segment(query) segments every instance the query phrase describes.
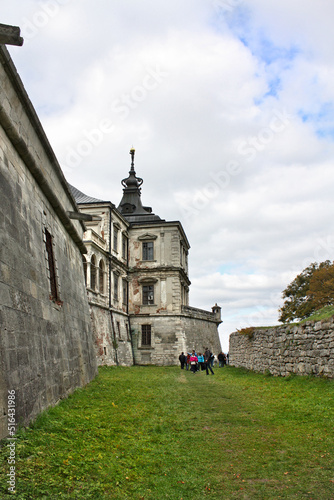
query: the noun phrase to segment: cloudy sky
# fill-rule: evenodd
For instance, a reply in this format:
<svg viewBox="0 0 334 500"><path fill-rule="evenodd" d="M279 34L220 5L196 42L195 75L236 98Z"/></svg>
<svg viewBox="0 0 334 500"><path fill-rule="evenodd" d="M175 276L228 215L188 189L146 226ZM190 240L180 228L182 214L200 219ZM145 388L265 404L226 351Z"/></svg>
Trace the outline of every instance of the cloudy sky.
<svg viewBox="0 0 334 500"><path fill-rule="evenodd" d="M208 310L217 302L222 308L223 323L220 332L223 349L228 350L228 335L237 328L277 324L278 309L282 304L281 292L291 280L311 262L333 259L334 168L334 2L330 0L209 0L24 0L0 0L2 23L20 26L25 42L23 47L8 47L16 66L69 182L85 193L118 204L122 196L121 179L127 176L130 165L129 148L136 147L135 171L143 180L142 202L163 218L182 222L191 245L189 260L191 285L190 304Z"/></svg>

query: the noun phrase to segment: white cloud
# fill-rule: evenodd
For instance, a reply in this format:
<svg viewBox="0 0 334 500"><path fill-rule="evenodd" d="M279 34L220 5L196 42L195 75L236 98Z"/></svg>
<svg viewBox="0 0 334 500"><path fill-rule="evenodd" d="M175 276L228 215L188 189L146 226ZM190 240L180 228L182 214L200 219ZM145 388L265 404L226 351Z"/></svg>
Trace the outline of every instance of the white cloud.
<svg viewBox="0 0 334 500"><path fill-rule="evenodd" d="M2 4L2 22L21 26L26 41L23 47L9 48L15 63L69 181L87 194L118 203L122 194L120 182L130 167L129 147L136 146L136 171L144 180L142 192L143 202L165 219L180 219L190 240L190 273L192 306L210 308L217 301L222 307L224 323L221 328L225 351L229 333L238 327L276 322L283 288L311 262L333 258L332 217L334 110L333 14L334 4L329 0L290 1L236 0L134 1L99 0L95 2L66 0L26 1L11 0Z"/></svg>

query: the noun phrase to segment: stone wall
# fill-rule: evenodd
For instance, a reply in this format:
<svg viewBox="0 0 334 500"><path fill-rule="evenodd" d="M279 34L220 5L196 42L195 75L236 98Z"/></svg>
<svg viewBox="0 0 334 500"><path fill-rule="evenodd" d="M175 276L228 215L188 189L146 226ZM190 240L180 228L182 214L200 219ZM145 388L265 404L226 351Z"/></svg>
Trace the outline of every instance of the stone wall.
<svg viewBox="0 0 334 500"><path fill-rule="evenodd" d="M307 322L300 326L288 325L265 329L255 329L252 338L238 332L230 334L229 356L230 364L237 367L242 367L263 373L267 371L274 375L286 376L290 374L309 375L320 375L334 378L334 318L317 322Z"/></svg>
<svg viewBox="0 0 334 500"><path fill-rule="evenodd" d="M195 308L183 306L182 308L183 314L178 315L158 314L153 314L148 317L140 316L130 319L133 336L133 341L136 364L175 365L179 364L178 356L183 352L190 352L193 348L198 352L204 352L205 348L209 347L212 352L217 356L221 349L217 327L220 322L213 313ZM152 341L151 346L145 346L141 345L141 325L150 323L152 330Z"/></svg>
<svg viewBox="0 0 334 500"><path fill-rule="evenodd" d="M128 316L117 311L112 311L108 308L103 308L90 302L92 325L95 342L96 356L98 365L116 366L116 365L125 366L130 366L134 364L131 342L130 331Z"/></svg>
<svg viewBox="0 0 334 500"><path fill-rule="evenodd" d="M135 364L142 365L146 365L151 364L163 366L176 364L179 341L180 336L182 335L180 318L178 316L162 314L159 315L153 314L149 317L143 316L138 316L134 318L130 318L135 359ZM151 345L142 345L141 334L141 326L147 324L151 325Z"/></svg>
<svg viewBox="0 0 334 500"><path fill-rule="evenodd" d="M218 325L220 322L220 315L218 318L211 312L188 306L183 306L182 310L184 314L182 320L183 329L186 340L186 349L189 353L193 348L198 352L204 352L205 348L207 347L217 356L221 350L221 347L218 332Z"/></svg>
<svg viewBox="0 0 334 500"><path fill-rule="evenodd" d="M16 422L26 424L45 408L52 405L75 389L88 383L96 374L96 363L88 303L83 275L82 252L86 249L82 243L83 227L78 221L72 222L66 212L76 210L76 206L63 175L32 106L6 49L0 47L0 241L0 411L0 438L7 435L7 390L14 390L16 398ZM52 246L54 261L54 282L57 286L56 299L52 295L50 264L46 242L46 230L52 237Z"/></svg>

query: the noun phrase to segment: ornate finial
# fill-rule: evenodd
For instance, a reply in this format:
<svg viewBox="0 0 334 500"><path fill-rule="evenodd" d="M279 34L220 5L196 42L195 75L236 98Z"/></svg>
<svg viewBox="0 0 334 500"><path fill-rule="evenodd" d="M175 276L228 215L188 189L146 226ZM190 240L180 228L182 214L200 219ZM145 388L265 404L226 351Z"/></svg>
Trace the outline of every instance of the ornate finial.
<svg viewBox="0 0 334 500"><path fill-rule="evenodd" d="M129 177L125 179L122 180L121 183L125 188L129 188L133 189L134 188L138 189L142 184L144 180L136 176L136 173L134 169L134 159L135 151L134 147L131 147L130 151L131 159L131 168L129 172ZM139 192L140 194L140 189Z"/></svg>
<svg viewBox="0 0 334 500"><path fill-rule="evenodd" d="M131 170L134 171L134 160L135 150L133 146L132 146L130 150L131 160Z"/></svg>

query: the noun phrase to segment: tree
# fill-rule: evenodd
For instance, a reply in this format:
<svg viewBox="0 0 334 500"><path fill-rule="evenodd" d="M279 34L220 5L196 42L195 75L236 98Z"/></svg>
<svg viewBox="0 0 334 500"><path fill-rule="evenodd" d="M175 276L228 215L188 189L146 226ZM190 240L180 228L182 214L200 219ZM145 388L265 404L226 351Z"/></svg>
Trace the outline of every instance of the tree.
<svg viewBox="0 0 334 500"><path fill-rule="evenodd" d="M307 293L308 297L314 305L315 309L319 309L325 306L334 305L334 263L328 267L320 268L314 272L310 280L309 289Z"/></svg>
<svg viewBox="0 0 334 500"><path fill-rule="evenodd" d="M320 297L320 280L325 278L324 276L328 275L328 269L334 267L330 260L319 263L312 263L299 274L287 287L282 293L282 297L287 299L279 310L280 315L278 320L285 323L291 321L304 319L308 317L316 310L321 307L322 307ZM309 293L311 280L319 270L323 272L319 278L314 278L312 286L311 293ZM324 297L321 301L325 301ZM331 287L328 284L328 289Z"/></svg>

